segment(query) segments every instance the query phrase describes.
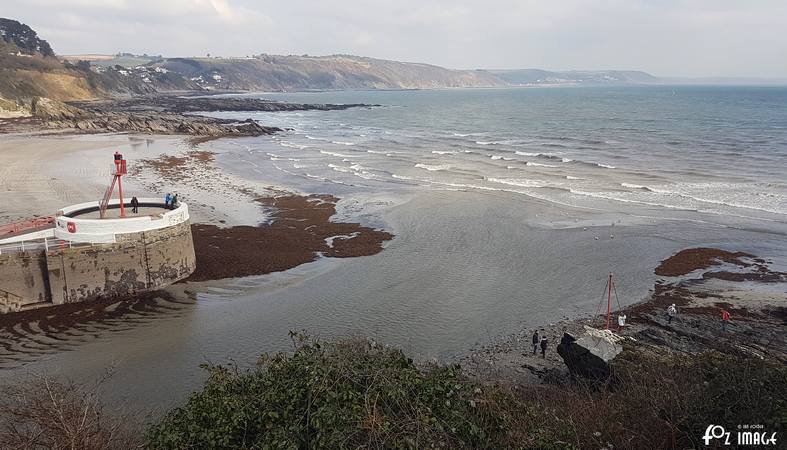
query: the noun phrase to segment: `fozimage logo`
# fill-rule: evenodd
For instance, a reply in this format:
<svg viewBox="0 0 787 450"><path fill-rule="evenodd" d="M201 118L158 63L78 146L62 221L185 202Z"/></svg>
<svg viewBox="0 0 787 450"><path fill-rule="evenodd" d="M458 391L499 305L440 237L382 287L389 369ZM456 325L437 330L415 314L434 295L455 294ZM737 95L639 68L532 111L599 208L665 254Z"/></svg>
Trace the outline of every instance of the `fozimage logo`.
<svg viewBox="0 0 787 450"><path fill-rule="evenodd" d="M724 446L734 445L737 446L745 446L750 445L755 446L775 446L777 442L777 432L766 432L763 425L738 425L735 433L728 431L722 426L713 424L708 426L702 438L706 446L712 445L710 443L719 439Z"/></svg>

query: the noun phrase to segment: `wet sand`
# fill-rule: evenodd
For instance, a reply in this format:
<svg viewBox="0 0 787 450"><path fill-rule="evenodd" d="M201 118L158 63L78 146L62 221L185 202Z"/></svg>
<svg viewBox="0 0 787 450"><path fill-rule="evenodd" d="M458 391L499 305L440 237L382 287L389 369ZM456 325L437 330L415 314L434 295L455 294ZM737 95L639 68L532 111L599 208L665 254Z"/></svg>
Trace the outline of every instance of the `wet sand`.
<svg viewBox="0 0 787 450"><path fill-rule="evenodd" d="M5 135L0 140L0 223L38 216L47 216L52 215L63 206L100 197L110 176L108 160L84 161L78 155L86 151L97 151L112 146L112 139L80 140L55 136Z"/></svg>

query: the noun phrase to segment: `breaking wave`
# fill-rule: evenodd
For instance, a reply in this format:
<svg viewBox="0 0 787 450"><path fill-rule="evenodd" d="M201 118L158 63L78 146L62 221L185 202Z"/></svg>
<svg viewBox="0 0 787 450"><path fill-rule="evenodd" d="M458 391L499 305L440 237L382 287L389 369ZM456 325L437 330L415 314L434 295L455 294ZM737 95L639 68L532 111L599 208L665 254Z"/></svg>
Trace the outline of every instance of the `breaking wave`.
<svg viewBox="0 0 787 450"><path fill-rule="evenodd" d="M284 147L299 149L303 149L310 148L310 146L301 144L297 144L285 141L280 141L279 144Z"/></svg>
<svg viewBox="0 0 787 450"><path fill-rule="evenodd" d="M452 167L451 166L446 164L440 165L432 165L419 163L414 166L418 168L424 169L430 171L443 171L448 170Z"/></svg>
<svg viewBox="0 0 787 450"><path fill-rule="evenodd" d="M343 158L355 158L359 156L357 155L350 155L334 152L332 152L324 150L320 150L320 153L323 154L336 157Z"/></svg>
<svg viewBox="0 0 787 450"><path fill-rule="evenodd" d="M489 177L485 180L496 183L509 185L518 187L539 188L548 186L547 182L543 180L516 179L510 179Z"/></svg>

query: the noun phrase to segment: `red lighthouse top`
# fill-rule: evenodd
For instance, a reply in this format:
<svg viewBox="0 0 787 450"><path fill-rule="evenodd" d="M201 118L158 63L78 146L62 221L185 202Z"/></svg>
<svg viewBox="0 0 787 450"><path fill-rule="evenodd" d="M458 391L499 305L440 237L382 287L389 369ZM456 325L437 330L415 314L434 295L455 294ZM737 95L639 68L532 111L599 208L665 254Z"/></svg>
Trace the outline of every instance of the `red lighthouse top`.
<svg viewBox="0 0 787 450"><path fill-rule="evenodd" d="M114 154L115 171L115 175L123 175L127 174L126 165L126 161L120 152L116 151Z"/></svg>
<svg viewBox="0 0 787 450"><path fill-rule="evenodd" d="M112 195L115 186L117 183L118 190L120 213L121 218L125 218L125 208L121 180L121 176L127 174L126 161L120 152L116 151L114 154L114 165L111 183L99 203L100 212L100 216L102 219L106 217L106 211L109 205L109 201Z"/></svg>

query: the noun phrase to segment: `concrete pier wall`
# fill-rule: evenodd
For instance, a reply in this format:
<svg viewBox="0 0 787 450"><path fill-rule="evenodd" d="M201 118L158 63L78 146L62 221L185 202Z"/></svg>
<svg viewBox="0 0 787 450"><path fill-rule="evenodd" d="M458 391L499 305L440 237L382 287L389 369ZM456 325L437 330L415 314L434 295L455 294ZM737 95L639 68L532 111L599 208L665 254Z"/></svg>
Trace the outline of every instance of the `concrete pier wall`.
<svg viewBox="0 0 787 450"><path fill-rule="evenodd" d="M48 276L54 304L78 302L110 297L120 297L163 287L185 278L193 272L196 266L191 230L188 221L169 228L122 235L115 244L105 244L51 251L47 255Z"/></svg>
<svg viewBox="0 0 787 450"><path fill-rule="evenodd" d="M47 270L47 258L45 250L0 254L0 313L17 311L26 305L51 301L51 297L48 283Z"/></svg>
<svg viewBox="0 0 787 450"><path fill-rule="evenodd" d="M46 251L9 253L0 255L0 313L17 311L31 305L40 306L87 301L100 298L128 296L132 294L160 288L187 277L195 270L196 262L190 225L187 220L169 227L139 232L116 235L116 243L78 245Z"/></svg>

